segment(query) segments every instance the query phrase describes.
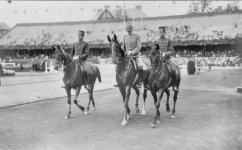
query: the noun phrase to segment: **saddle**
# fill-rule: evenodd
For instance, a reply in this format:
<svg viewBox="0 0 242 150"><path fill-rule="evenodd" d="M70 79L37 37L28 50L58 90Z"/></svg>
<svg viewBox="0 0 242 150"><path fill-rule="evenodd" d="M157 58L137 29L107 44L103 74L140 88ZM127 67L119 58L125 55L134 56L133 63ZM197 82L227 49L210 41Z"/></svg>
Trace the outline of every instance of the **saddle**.
<svg viewBox="0 0 242 150"><path fill-rule="evenodd" d="M134 65L135 71L138 71L138 69L135 59L134 61L134 57L131 56L130 58L132 61Z"/></svg>
<svg viewBox="0 0 242 150"><path fill-rule="evenodd" d="M136 57L134 56L129 56L125 58L130 58L130 59L134 65L135 71L138 71L138 68L136 62L134 58ZM116 64L117 64L123 60L120 61L119 59L118 59L116 59Z"/></svg>
<svg viewBox="0 0 242 150"><path fill-rule="evenodd" d="M170 75L173 75L171 74L175 75L176 73L177 65L169 59L163 59L162 62L163 60L163 64L164 62L166 66Z"/></svg>

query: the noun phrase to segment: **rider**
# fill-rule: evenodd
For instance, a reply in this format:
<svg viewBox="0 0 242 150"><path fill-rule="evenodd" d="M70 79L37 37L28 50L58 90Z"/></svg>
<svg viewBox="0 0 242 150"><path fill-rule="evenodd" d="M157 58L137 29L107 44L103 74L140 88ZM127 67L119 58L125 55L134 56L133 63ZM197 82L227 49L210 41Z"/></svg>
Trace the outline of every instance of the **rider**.
<svg viewBox="0 0 242 150"><path fill-rule="evenodd" d="M158 27L159 31L159 38L155 41L154 45L158 44L160 48L160 52L162 56L162 58L165 62L166 63L170 65L174 64L173 63L171 60L171 55L173 55L174 51L172 41L169 39L165 37L166 31L166 27L164 26L160 26ZM175 76L174 74L176 73L173 73L172 77L173 79L174 82L175 80ZM175 84L174 86L174 90L178 90L177 86Z"/></svg>
<svg viewBox="0 0 242 150"><path fill-rule="evenodd" d="M123 37L123 40L122 47L126 52L128 56L133 56L133 57L135 60L138 68L140 79L144 78L143 77L143 71L144 71L148 70L148 66L144 63L142 58L141 53L140 51L142 46L140 36L137 34L132 33L133 29L133 27L131 23L127 23L126 26L126 30L128 34ZM139 82L139 87L141 84L141 82Z"/></svg>
<svg viewBox="0 0 242 150"><path fill-rule="evenodd" d="M88 43L83 40L84 38L85 32L81 30L79 30L78 35L79 42L76 44L74 44L73 48L73 52L74 54L73 59L78 59L80 63L83 67L84 81L85 87L89 89L90 86L88 85L87 78L87 73L88 75L87 70L88 72L87 63L87 58L89 54L89 47Z"/></svg>

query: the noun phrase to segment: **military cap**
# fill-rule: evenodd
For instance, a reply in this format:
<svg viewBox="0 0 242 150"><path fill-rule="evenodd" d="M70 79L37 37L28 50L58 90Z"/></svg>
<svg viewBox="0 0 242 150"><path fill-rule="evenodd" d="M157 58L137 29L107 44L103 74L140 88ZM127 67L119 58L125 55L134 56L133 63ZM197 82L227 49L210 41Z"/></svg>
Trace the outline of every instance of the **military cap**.
<svg viewBox="0 0 242 150"><path fill-rule="evenodd" d="M158 29L164 31L165 32L166 31L166 27L164 26L159 26Z"/></svg>
<svg viewBox="0 0 242 150"><path fill-rule="evenodd" d="M132 23L127 23L126 25L126 29L128 29L133 28L133 27Z"/></svg>
<svg viewBox="0 0 242 150"><path fill-rule="evenodd" d="M79 36L84 36L85 34L86 33L82 30L79 30L78 33Z"/></svg>

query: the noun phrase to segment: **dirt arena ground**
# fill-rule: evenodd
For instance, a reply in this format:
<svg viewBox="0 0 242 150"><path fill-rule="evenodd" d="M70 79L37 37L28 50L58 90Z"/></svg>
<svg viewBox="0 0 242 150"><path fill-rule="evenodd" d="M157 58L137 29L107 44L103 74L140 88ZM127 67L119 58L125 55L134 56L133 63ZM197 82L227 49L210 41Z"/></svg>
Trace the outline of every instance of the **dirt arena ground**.
<svg viewBox="0 0 242 150"><path fill-rule="evenodd" d="M18 106L0 109L0 150L14 149L31 150L67 150L71 149L78 150L107 150L111 149L124 150L197 150L241 150L242 134L242 94L236 92L236 87L240 85L242 81L242 69L216 69L211 72L203 72L199 75L189 76L183 76L177 103L176 119L171 119L169 114L165 112L165 96L162 100L161 111L161 122L157 128L149 128L154 115L154 109L153 100L149 92L146 104L147 116L142 116L134 112L134 104L135 96L134 91L132 91L130 103L131 113L131 119L128 125L122 128L121 124L124 110L122 100L118 88L102 91L95 92L94 96L96 103L97 109L88 115L84 115L78 108L72 105L72 118L68 120L64 119L68 109L66 98L59 98ZM86 106L88 97L87 93L79 96L79 103ZM141 108L143 101L141 97L139 103ZM169 103L172 105L172 98Z"/></svg>

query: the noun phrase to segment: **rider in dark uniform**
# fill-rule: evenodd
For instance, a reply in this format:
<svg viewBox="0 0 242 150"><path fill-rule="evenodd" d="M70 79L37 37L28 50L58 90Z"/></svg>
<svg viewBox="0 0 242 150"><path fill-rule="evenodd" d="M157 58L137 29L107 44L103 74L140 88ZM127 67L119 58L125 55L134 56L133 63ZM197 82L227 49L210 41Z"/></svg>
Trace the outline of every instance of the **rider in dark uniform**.
<svg viewBox="0 0 242 150"><path fill-rule="evenodd" d="M87 69L88 71L87 66L87 60L89 53L89 47L88 43L83 40L84 38L85 32L81 30L79 30L78 34L79 42L76 44L74 44L73 49L74 54L73 59L77 59L79 60L81 65L83 66L84 70L83 69L84 73L84 79L86 88L90 88L89 87L87 80L87 73L88 75Z"/></svg>
<svg viewBox="0 0 242 150"><path fill-rule="evenodd" d="M162 58L166 64L172 65L173 62L171 60L171 55L173 55L174 51L172 41L169 39L165 37L166 31L166 30L165 26L160 26L158 27L160 36L159 37L155 42L154 45L158 44L160 48L160 52L162 56ZM174 82L175 80L175 73L172 73L172 76ZM174 90L178 90L177 86L175 84L174 89Z"/></svg>

